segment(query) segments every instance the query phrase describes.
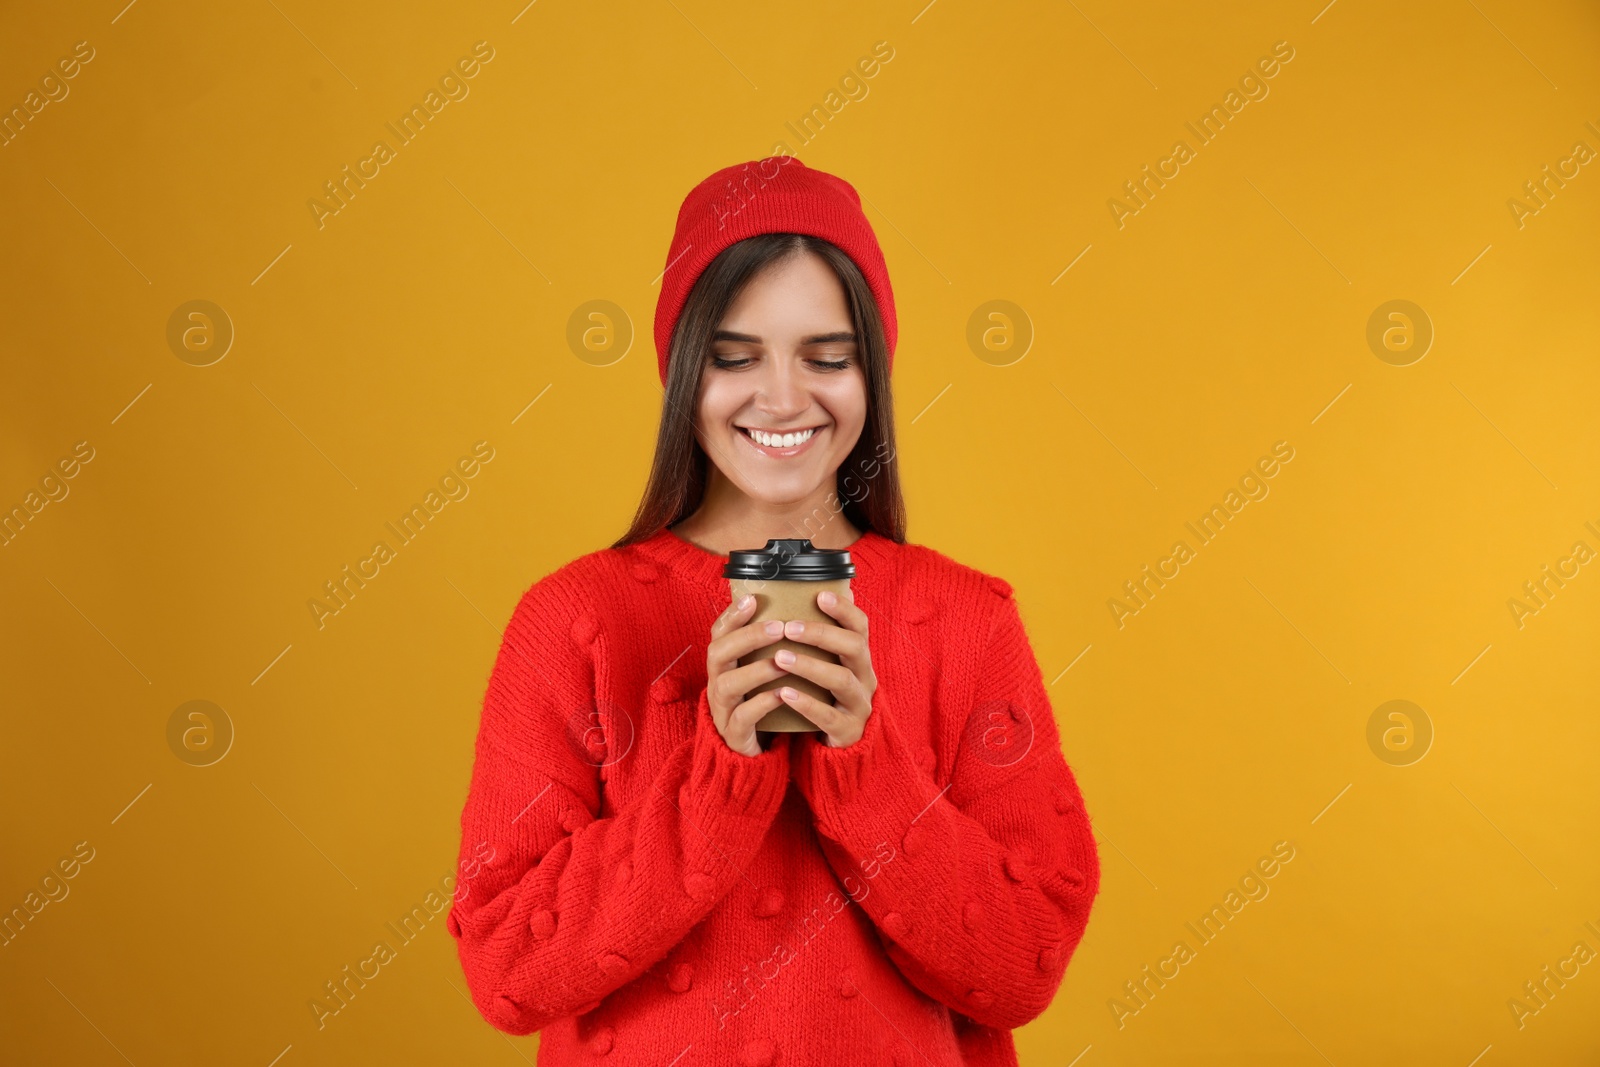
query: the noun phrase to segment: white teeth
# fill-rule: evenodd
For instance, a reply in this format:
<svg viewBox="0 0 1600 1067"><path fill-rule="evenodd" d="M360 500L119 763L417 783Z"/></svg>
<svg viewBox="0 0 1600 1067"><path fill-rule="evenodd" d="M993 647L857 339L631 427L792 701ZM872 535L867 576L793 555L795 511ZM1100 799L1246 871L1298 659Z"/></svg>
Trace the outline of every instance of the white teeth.
<svg viewBox="0 0 1600 1067"><path fill-rule="evenodd" d="M774 434L759 430L746 428L749 436L758 443L768 447L790 448L805 442L814 434L815 428L796 433Z"/></svg>

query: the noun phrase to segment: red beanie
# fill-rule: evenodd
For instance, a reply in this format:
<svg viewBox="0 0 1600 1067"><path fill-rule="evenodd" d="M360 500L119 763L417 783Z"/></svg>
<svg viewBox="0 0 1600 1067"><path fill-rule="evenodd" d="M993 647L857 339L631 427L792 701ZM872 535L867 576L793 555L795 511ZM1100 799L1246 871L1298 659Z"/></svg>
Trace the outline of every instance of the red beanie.
<svg viewBox="0 0 1600 1067"><path fill-rule="evenodd" d="M789 232L819 237L841 248L861 271L877 303L886 338L890 369L898 336L893 294L884 257L854 188L841 178L806 166L797 157L782 155L723 168L697 184L681 204L656 307L654 329L661 380L665 385L672 334L687 297L703 270L727 247L752 235Z"/></svg>

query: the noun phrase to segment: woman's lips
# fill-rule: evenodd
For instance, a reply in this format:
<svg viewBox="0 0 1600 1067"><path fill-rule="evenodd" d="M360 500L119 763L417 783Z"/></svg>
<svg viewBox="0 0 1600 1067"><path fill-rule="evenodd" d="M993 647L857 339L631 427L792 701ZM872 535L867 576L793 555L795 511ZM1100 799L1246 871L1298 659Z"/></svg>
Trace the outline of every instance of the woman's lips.
<svg viewBox="0 0 1600 1067"><path fill-rule="evenodd" d="M789 458L804 452L814 443L826 427L819 427L803 442L786 448L763 445L759 443L741 428L736 428L737 435L749 446L760 454L772 458Z"/></svg>

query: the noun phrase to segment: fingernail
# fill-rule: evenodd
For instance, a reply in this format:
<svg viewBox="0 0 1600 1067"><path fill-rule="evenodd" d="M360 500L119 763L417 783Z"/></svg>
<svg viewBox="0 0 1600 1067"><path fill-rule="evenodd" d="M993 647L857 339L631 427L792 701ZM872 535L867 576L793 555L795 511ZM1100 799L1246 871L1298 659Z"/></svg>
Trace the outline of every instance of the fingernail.
<svg viewBox="0 0 1600 1067"><path fill-rule="evenodd" d="M784 625L781 621L773 620L767 622L764 627L765 632L770 636L779 636L783 633Z"/></svg>
<svg viewBox="0 0 1600 1067"><path fill-rule="evenodd" d="M795 689L788 687L783 687L781 691L783 699L791 702L797 700L799 695Z"/></svg>
<svg viewBox="0 0 1600 1067"><path fill-rule="evenodd" d="M777 652L775 658L779 664L786 667L791 665L795 662L795 657L794 653L786 649Z"/></svg>
<svg viewBox="0 0 1600 1067"><path fill-rule="evenodd" d="M754 601L754 597L753 594L746 594L740 601L738 607L741 610L749 607Z"/></svg>
<svg viewBox="0 0 1600 1067"><path fill-rule="evenodd" d="M819 596L819 602L824 607L830 607L835 606L837 599L836 595L830 591L823 591Z"/></svg>

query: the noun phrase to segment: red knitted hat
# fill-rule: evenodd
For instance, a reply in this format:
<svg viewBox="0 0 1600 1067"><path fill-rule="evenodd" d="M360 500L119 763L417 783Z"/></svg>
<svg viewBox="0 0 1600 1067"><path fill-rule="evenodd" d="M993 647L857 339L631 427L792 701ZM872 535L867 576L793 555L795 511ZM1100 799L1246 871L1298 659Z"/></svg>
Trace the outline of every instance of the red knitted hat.
<svg viewBox="0 0 1600 1067"><path fill-rule="evenodd" d="M681 205L656 305L654 332L661 381L665 384L672 335L687 297L703 270L727 247L754 234L792 232L823 238L843 250L861 271L877 303L886 338L890 369L897 338L897 325L892 288L883 254L854 188L842 178L808 167L796 157L781 155L719 169L692 189Z"/></svg>

